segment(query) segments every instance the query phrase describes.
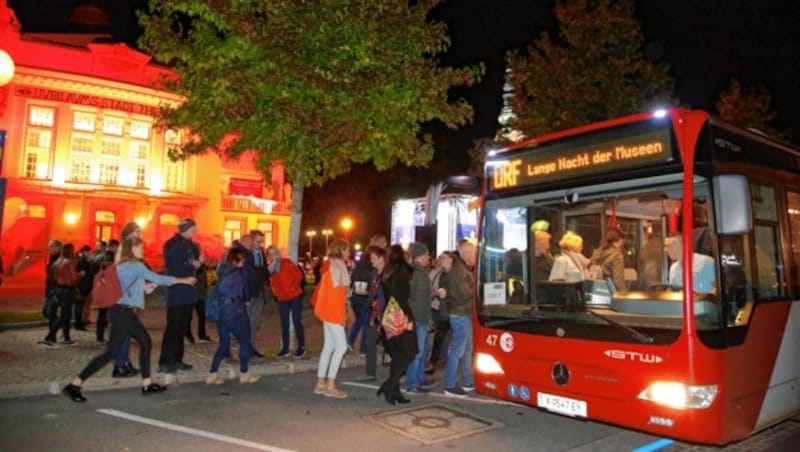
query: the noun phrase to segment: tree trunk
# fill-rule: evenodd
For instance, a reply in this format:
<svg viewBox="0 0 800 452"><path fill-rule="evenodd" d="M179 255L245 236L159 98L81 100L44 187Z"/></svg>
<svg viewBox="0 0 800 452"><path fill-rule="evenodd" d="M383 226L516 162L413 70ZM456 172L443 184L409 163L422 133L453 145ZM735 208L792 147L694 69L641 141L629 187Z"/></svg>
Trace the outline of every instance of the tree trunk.
<svg viewBox="0 0 800 452"><path fill-rule="evenodd" d="M296 262L298 261L300 240L301 225L302 219L302 210L304 190L304 183L302 174L298 173L292 182L291 217L288 246L287 251L289 258Z"/></svg>

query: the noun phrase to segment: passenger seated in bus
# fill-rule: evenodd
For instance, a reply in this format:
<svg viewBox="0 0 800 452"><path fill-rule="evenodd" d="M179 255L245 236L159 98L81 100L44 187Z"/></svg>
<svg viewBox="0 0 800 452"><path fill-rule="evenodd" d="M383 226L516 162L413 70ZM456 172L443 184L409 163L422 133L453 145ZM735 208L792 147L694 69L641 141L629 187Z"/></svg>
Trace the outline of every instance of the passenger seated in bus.
<svg viewBox="0 0 800 452"><path fill-rule="evenodd" d="M562 252L562 254L554 259L553 265L548 279L551 281L561 280L572 281L582 281L587 279L588 271L589 259L582 254L583 246L583 241L582 237L568 230L559 242Z"/></svg>
<svg viewBox="0 0 800 452"><path fill-rule="evenodd" d="M716 284L715 265L712 257L703 254L693 253L692 258L693 284L694 284L693 291L699 293L708 293L716 296ZM665 251L673 262L670 267L668 285L678 288L682 287L683 267L683 252L682 235L679 234L668 237L665 241Z"/></svg>
<svg viewBox="0 0 800 452"><path fill-rule="evenodd" d="M640 249L637 256L638 268L637 267L638 282L638 289L643 290L651 286L661 284L663 280L662 272L664 256L664 248L661 235L657 232L652 234L645 244Z"/></svg>
<svg viewBox="0 0 800 452"><path fill-rule="evenodd" d="M596 265L600 267L599 272L601 274L595 276L596 279L604 279L611 278L616 290L621 291L627 290L624 272L624 258L622 250L625 240L625 235L619 228L611 228L607 233L600 246L593 254L591 260L592 265Z"/></svg>
<svg viewBox="0 0 800 452"><path fill-rule="evenodd" d="M550 251L550 246L551 234L545 231L537 230L534 233L535 240L534 249L534 280L548 280L553 266L554 259Z"/></svg>

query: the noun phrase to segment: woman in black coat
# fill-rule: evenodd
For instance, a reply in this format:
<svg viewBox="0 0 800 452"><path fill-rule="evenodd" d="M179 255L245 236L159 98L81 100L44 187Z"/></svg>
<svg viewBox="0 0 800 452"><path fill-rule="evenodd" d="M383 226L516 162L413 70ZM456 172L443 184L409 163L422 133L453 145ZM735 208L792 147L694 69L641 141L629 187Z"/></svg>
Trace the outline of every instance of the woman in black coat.
<svg viewBox="0 0 800 452"><path fill-rule="evenodd" d="M386 270L384 270L382 287L387 303L393 296L409 320L406 330L397 335L385 340L385 347L391 358L390 373L388 378L378 389L377 395L383 394L388 404L403 403L411 402L401 394L399 380L418 352L417 342L413 327L414 323L413 313L408 301L410 289L411 268L406 261L403 249L398 245L394 245L390 248Z"/></svg>

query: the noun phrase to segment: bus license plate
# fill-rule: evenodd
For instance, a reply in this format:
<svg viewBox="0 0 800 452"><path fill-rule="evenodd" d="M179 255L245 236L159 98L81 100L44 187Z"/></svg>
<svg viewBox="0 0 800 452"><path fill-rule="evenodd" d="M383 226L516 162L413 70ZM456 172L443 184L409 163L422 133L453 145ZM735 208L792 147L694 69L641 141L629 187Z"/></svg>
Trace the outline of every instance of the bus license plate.
<svg viewBox="0 0 800 452"><path fill-rule="evenodd" d="M544 393L537 393L537 405L542 408L554 412L570 416L576 416L587 417L587 403L584 401L553 395Z"/></svg>

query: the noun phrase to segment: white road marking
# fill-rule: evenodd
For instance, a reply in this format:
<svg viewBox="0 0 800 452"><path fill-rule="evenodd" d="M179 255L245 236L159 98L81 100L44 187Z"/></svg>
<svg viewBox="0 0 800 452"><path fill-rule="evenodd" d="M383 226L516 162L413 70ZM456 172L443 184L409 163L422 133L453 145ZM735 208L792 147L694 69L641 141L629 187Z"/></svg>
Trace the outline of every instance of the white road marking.
<svg viewBox="0 0 800 452"><path fill-rule="evenodd" d="M405 394L410 396L415 399L426 397L432 397L441 398L454 401L462 401L486 404L491 405L512 406L532 408L530 406L514 402L498 399L489 398L479 395L474 395L463 398L454 397L446 395L442 392L436 392L432 391L427 393L414 394L414 393L409 394L407 391L403 390ZM345 381L341 384L355 387L359 387L373 390L377 390L380 386L371 384L356 382ZM477 394L473 392L470 394Z"/></svg>
<svg viewBox="0 0 800 452"><path fill-rule="evenodd" d="M112 409L98 409L97 411L104 414L169 430L202 437L222 442L264 451L277 452L295 452L289 449L285 449L228 436L218 434L207 431L179 425L156 420Z"/></svg>

